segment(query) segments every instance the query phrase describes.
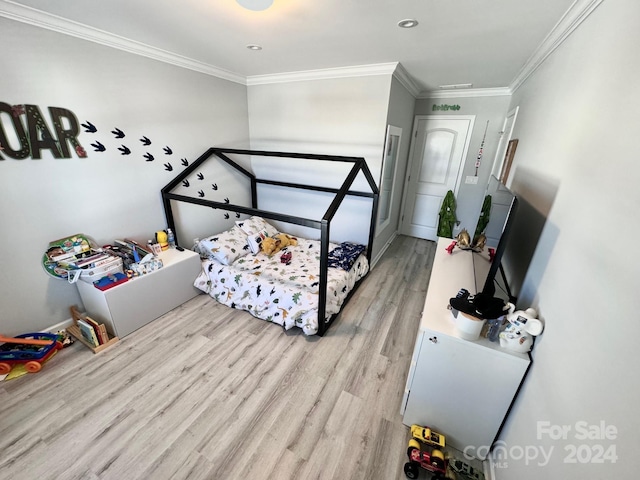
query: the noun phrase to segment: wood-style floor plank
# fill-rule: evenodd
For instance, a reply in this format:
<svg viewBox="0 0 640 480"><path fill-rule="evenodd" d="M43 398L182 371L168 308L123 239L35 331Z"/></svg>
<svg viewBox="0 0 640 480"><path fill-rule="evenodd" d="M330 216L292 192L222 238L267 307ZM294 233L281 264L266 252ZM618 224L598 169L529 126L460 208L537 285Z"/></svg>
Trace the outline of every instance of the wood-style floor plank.
<svg viewBox="0 0 640 480"><path fill-rule="evenodd" d="M0 480L53 479L104 480L108 479L271 480L305 479L376 480L405 479L403 471L409 434L399 410L435 251L435 243L400 235L396 238L324 337L306 337L297 329L289 331L221 305L206 295L198 296L96 355L78 343L58 353L39 373L0 383Z"/></svg>

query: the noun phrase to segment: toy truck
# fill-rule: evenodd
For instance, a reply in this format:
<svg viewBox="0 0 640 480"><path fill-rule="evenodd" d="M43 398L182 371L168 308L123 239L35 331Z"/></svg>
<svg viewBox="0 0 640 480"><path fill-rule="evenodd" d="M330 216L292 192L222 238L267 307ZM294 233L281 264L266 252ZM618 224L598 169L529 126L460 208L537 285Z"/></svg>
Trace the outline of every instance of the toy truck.
<svg viewBox="0 0 640 480"><path fill-rule="evenodd" d="M434 474L433 479L443 479L446 474L446 462L444 454L441 450L427 445L421 446L420 442L413 437L409 442L407 453L409 461L404 466L404 472L407 478L412 479L418 479L420 468L428 471Z"/></svg>
<svg viewBox="0 0 640 480"><path fill-rule="evenodd" d="M411 434L413 438L425 444L431 445L436 447L445 448L445 436L436 432L432 431L429 427L425 427L418 425L411 425Z"/></svg>

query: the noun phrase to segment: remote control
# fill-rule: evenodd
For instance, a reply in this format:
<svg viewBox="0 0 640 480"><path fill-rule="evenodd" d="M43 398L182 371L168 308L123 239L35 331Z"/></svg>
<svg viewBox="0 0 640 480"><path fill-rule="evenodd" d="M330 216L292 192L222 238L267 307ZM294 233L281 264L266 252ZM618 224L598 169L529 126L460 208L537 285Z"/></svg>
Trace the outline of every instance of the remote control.
<svg viewBox="0 0 640 480"><path fill-rule="evenodd" d="M180 251L184 251L184 248L180 246L176 246L176 250Z"/></svg>

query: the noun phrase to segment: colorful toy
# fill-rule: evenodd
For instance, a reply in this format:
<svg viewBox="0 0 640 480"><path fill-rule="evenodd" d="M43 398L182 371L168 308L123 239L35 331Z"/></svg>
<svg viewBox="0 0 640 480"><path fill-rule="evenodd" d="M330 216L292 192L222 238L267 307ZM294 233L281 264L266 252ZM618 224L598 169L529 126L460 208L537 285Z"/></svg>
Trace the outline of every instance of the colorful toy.
<svg viewBox="0 0 640 480"><path fill-rule="evenodd" d="M429 427L425 427L418 425L411 425L411 434L413 438L425 444L429 444L438 447L445 448L445 436L433 431Z"/></svg>
<svg viewBox="0 0 640 480"><path fill-rule="evenodd" d="M280 258L281 263L287 264L288 265L291 261L292 257L292 253L287 251L288 252L283 253Z"/></svg>
<svg viewBox="0 0 640 480"><path fill-rule="evenodd" d="M24 364L26 370L30 373L34 373L40 371L44 363L59 350L63 348L62 343L58 341L58 335L49 333L30 333L19 335L16 337L8 337L0 336L0 342L4 342L0 347L0 375L8 374L16 364Z"/></svg>
<svg viewBox="0 0 640 480"><path fill-rule="evenodd" d="M169 247L168 238L167 232L166 232L162 230L161 231L157 231L155 236L156 240L156 241L160 246L162 251L166 251Z"/></svg>
<svg viewBox="0 0 640 480"><path fill-rule="evenodd" d="M457 241L455 240L454 239L446 249L448 253L449 254L451 255L454 249L457 244Z"/></svg>
<svg viewBox="0 0 640 480"><path fill-rule="evenodd" d="M412 438L409 442L407 453L409 460L404 466L404 472L408 479L418 479L420 468L428 471L434 474L433 479L441 479L445 477L446 473L446 462L444 454L441 450L425 445L421 446L418 440Z"/></svg>

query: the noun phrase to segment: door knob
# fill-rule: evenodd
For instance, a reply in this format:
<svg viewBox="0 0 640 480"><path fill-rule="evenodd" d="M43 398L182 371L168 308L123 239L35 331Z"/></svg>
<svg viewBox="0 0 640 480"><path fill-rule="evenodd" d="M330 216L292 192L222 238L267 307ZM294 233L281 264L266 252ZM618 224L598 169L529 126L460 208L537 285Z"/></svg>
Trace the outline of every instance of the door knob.
<svg viewBox="0 0 640 480"><path fill-rule="evenodd" d="M430 337L429 340L430 341L435 344L436 344L438 340L437 341L437 337L433 336L435 337Z"/></svg>

